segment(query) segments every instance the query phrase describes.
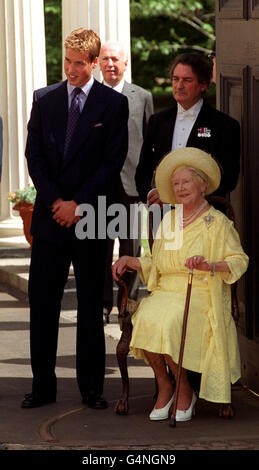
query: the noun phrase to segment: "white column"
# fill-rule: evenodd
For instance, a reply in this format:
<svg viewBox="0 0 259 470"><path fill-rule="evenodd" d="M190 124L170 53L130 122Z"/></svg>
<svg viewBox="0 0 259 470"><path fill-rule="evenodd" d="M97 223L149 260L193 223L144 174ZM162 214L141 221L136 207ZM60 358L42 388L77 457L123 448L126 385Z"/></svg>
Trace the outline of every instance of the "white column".
<svg viewBox="0 0 259 470"><path fill-rule="evenodd" d="M82 27L89 29L93 29L100 37L101 41L112 40L118 41L123 43L129 55L129 60L125 78L131 82L130 40L130 11L129 0L62 0L62 26L63 42L69 33L75 29ZM101 75L99 68L94 71L95 78L100 79Z"/></svg>
<svg viewBox="0 0 259 470"><path fill-rule="evenodd" d="M0 0L0 64L0 114L3 119L3 158L2 179L0 187L0 219L11 216L11 205L7 200L8 192L25 186L29 180L24 153L27 134L27 124L31 109L33 90L46 85L45 33L44 26L44 11L43 0Z"/></svg>

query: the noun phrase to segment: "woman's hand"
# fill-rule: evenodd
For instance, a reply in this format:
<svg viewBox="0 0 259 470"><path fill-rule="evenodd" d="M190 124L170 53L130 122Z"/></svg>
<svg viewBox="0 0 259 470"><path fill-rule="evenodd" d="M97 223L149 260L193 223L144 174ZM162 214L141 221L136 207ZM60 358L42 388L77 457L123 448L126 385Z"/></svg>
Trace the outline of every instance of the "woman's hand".
<svg viewBox="0 0 259 470"><path fill-rule="evenodd" d="M192 270L195 269L204 271L208 271L210 270L210 266L204 257L200 255L196 255L187 259L185 265L188 268Z"/></svg>
<svg viewBox="0 0 259 470"><path fill-rule="evenodd" d="M195 269L205 271L210 271L212 276L214 275L214 272L230 272L230 269L226 261L221 261L210 263L212 262L208 263L204 257L200 255L196 255L192 257L191 257L186 260L185 266L191 270Z"/></svg>
<svg viewBox="0 0 259 470"><path fill-rule="evenodd" d="M130 270L134 270L141 271L141 265L138 259L138 258L127 256L123 256L117 260L112 266L112 273L113 277L117 282L119 279L119 277L123 275L125 271Z"/></svg>

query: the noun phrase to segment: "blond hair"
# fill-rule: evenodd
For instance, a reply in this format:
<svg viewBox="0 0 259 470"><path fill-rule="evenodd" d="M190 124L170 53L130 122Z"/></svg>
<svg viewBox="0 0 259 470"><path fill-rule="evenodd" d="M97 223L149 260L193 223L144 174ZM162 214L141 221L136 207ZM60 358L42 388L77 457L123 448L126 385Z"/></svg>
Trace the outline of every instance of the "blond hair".
<svg viewBox="0 0 259 470"><path fill-rule="evenodd" d="M88 30L85 28L80 28L71 32L66 39L64 43L65 48L69 48L78 50L78 51L87 53L90 61L91 62L97 57L99 56L101 44L101 41L98 35L92 30Z"/></svg>

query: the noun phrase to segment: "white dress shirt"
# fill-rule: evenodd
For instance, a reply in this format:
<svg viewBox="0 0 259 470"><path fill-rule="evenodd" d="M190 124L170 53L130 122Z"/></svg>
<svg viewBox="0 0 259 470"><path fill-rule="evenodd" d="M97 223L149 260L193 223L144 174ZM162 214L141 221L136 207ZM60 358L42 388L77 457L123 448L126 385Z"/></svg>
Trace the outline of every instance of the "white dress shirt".
<svg viewBox="0 0 259 470"><path fill-rule="evenodd" d="M178 103L177 105L178 109L175 124L172 143L172 150L180 148L186 147L187 142L193 126L197 118L203 103L202 97L196 104L187 110L186 110Z"/></svg>
<svg viewBox="0 0 259 470"><path fill-rule="evenodd" d="M109 87L114 89L116 91L120 93L122 93L122 92L124 85L125 80L123 78L117 85L113 87L110 85L104 80L103 79L103 84Z"/></svg>
<svg viewBox="0 0 259 470"><path fill-rule="evenodd" d="M178 107L173 136L172 143L172 151L178 148L182 148L186 147L187 142L193 126L197 118L201 108L203 104L203 99L201 98L197 103L187 110L185 110L178 102L177 107ZM151 193L155 188L154 188L149 191L147 195L147 200Z"/></svg>

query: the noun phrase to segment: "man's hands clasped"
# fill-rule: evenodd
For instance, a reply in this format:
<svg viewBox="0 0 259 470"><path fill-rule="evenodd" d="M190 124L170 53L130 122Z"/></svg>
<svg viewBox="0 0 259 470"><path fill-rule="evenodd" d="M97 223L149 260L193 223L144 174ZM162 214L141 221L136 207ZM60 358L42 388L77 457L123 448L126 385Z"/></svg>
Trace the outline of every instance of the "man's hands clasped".
<svg viewBox="0 0 259 470"><path fill-rule="evenodd" d="M80 219L80 217L75 215L76 210L77 206L76 202L72 200L70 201L64 201L61 197L54 202L52 206L53 218L59 225L64 226L68 228L74 224L76 224Z"/></svg>

